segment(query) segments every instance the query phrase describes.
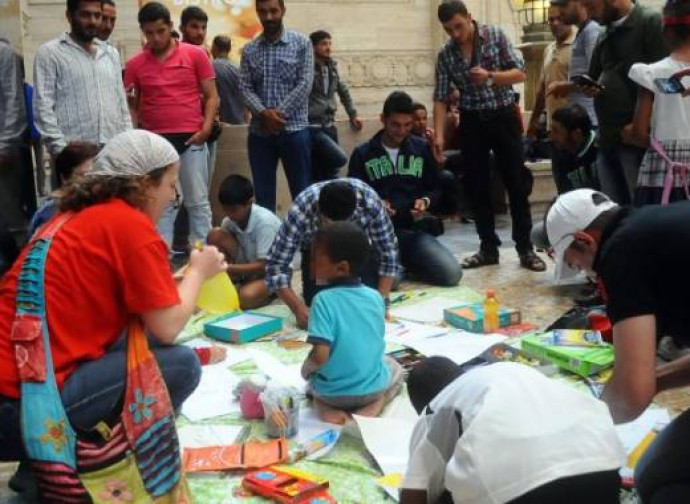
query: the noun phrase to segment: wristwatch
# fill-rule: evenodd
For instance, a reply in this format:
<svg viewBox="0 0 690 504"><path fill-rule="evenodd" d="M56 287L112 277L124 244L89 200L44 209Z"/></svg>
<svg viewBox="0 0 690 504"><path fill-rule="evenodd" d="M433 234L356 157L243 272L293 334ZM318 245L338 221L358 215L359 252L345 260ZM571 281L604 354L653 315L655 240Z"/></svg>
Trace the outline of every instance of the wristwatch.
<svg viewBox="0 0 690 504"><path fill-rule="evenodd" d="M493 80L494 75L493 72L489 72L488 74L488 78L486 82L486 85L490 87L494 85L494 78Z"/></svg>

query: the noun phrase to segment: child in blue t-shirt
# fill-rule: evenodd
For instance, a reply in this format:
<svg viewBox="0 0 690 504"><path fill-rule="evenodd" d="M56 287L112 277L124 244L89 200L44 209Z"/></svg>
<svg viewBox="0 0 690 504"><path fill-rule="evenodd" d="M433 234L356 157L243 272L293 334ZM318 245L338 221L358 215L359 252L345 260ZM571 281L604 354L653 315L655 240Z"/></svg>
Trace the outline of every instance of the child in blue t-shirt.
<svg viewBox="0 0 690 504"><path fill-rule="evenodd" d="M333 222L320 229L313 238L311 270L317 285L328 285L328 288L318 293L313 302L309 316L308 341L313 347L302 368L302 375L308 380L315 410L323 421L340 424L348 422L353 414L376 417L383 408L398 392L404 380L403 368L392 359L384 356L385 304L381 295L376 291L361 284L359 276L368 258L369 246L365 233L351 222Z"/></svg>

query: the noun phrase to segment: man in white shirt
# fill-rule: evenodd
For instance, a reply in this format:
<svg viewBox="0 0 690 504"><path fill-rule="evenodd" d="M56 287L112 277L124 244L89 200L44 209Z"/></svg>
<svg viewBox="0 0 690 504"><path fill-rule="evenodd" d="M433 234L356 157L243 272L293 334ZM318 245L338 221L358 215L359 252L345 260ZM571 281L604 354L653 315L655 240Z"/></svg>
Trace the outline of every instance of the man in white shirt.
<svg viewBox="0 0 690 504"><path fill-rule="evenodd" d="M495 503L530 504L576 503L599 504L617 504L620 479L618 471L624 460L624 454L606 406L596 399L548 378L528 366L515 363L499 363L473 369L464 374L454 362L444 357L430 357L412 370L408 379L409 396L415 409L423 414L415 427L410 444L411 456L402 487L400 504L448 503L477 504Z"/></svg>
<svg viewBox="0 0 690 504"><path fill-rule="evenodd" d="M54 158L71 140L79 140L102 145L116 135L132 127L122 79L122 71L119 54L115 48L97 38L103 13L101 0L67 0L67 16L70 26L70 32L44 44L37 51L34 63L34 77L35 85L34 104L36 125L49 152Z"/></svg>

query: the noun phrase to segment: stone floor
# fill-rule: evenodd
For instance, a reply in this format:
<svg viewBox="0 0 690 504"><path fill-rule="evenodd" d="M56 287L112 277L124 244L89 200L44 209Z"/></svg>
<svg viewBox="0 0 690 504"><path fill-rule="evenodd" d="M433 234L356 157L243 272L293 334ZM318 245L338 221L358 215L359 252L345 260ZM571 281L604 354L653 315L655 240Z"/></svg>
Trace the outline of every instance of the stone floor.
<svg viewBox="0 0 690 504"><path fill-rule="evenodd" d="M547 264L549 268L546 273L536 273L520 268L518 258L510 239L510 218L500 216L497 221L497 231L503 243L501 251L500 265L465 272L462 283L482 293L490 288L496 290L498 298L507 305L521 308L524 320L535 324L542 328L547 326L572 306L571 298L580 288L572 286L555 286L552 281L553 273L552 264ZM473 225L461 224L456 221L446 221L446 234L440 239L461 259L477 250L479 243ZM683 389L659 395L657 401L676 414L690 406L690 389ZM12 464L0 464L0 503L16 503L21 502L7 487L7 482L14 468ZM535 215L535 221L540 217Z"/></svg>

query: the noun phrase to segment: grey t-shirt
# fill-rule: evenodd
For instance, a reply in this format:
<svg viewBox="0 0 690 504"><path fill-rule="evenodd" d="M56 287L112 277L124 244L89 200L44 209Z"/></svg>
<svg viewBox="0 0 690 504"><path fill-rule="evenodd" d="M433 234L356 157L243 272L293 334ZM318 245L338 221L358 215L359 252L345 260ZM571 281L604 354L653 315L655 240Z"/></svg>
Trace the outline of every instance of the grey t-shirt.
<svg viewBox="0 0 690 504"><path fill-rule="evenodd" d="M240 253L237 259L237 263L250 263L259 260L265 259L282 223L280 219L269 210L253 203L248 223L245 230L240 229L236 223L227 217L222 221L221 227L236 238L240 246Z"/></svg>
<svg viewBox="0 0 690 504"><path fill-rule="evenodd" d="M570 69L570 77L586 74L589 72L590 64L596 43L601 32L601 26L595 21L589 20L584 27L581 26L572 46L572 57ZM571 104L579 104L587 110L592 121L595 126L598 124L594 106L593 98L589 98L580 91L576 91L569 96L569 100Z"/></svg>
<svg viewBox="0 0 690 504"><path fill-rule="evenodd" d="M216 81L220 102L220 118L222 122L237 125L244 124L244 108L243 99L239 88L240 76L240 70L226 58L218 58L213 61L213 65L216 75Z"/></svg>

